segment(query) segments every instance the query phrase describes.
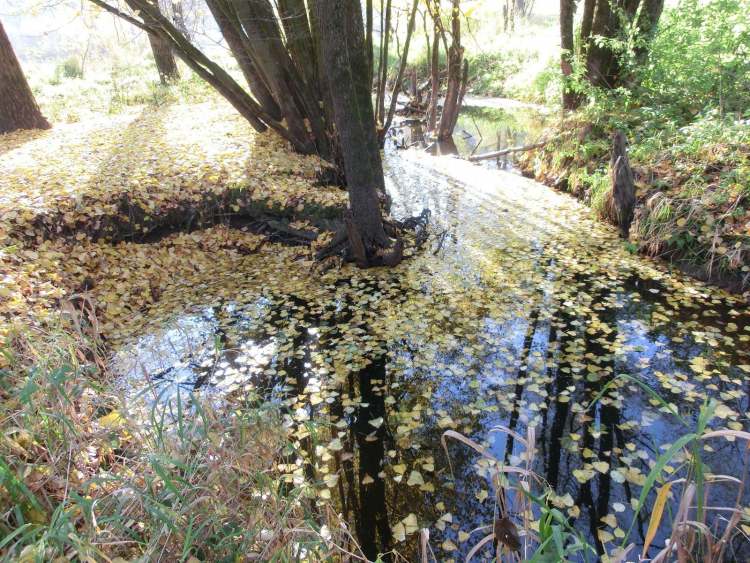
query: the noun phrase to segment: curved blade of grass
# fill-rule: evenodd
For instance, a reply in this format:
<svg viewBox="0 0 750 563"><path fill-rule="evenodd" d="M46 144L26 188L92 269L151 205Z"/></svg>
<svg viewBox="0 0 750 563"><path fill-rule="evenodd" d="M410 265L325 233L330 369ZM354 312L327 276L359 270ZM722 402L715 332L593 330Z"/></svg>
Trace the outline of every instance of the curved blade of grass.
<svg viewBox="0 0 750 563"><path fill-rule="evenodd" d="M642 552L642 558L645 559L649 548L657 532L662 519L663 514L667 499L673 483L671 482L666 482L659 490L653 509L646 535Z"/></svg>
<svg viewBox="0 0 750 563"><path fill-rule="evenodd" d="M624 549L639 514L644 505L645 500L653 487L656 480L663 470L666 465L680 450L698 437L696 434L691 433L682 437L676 442L663 454L659 457L644 483L638 502L638 507L635 511L628 532L623 539L621 546Z"/></svg>
<svg viewBox="0 0 750 563"><path fill-rule="evenodd" d="M606 394L609 389L614 386L618 379L624 379L636 384L640 387L652 398L665 408L679 420L683 426L689 426L686 420L680 416L676 409L668 403L657 393L645 383L634 377L627 374L618 374L601 389L585 409L587 411Z"/></svg>
<svg viewBox="0 0 750 563"><path fill-rule="evenodd" d="M486 536L473 546L471 550L467 554L465 561L468 563L470 562L472 558L484 545L493 540L494 536L494 532Z"/></svg>

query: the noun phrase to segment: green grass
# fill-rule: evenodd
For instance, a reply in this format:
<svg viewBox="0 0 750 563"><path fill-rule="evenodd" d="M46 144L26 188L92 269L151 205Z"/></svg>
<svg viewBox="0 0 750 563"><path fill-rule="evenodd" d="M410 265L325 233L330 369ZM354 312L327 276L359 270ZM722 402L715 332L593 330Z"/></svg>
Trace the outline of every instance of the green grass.
<svg viewBox="0 0 750 563"><path fill-rule="evenodd" d="M105 561L120 557L128 560L233 561L255 553L261 560L294 561L302 548L324 559L349 540L342 534L336 514L314 506L307 489L281 482L276 465L283 460L299 457L288 440L277 407L262 404L252 398L219 413L203 407L196 397L185 394L170 405L140 406L132 399L124 403L103 363L101 352L94 343L62 324L56 329L11 334L12 349L3 350L8 365L0 372L0 504L0 561L52 561L62 557L74 560ZM323 538L320 528L326 524L331 532Z"/></svg>

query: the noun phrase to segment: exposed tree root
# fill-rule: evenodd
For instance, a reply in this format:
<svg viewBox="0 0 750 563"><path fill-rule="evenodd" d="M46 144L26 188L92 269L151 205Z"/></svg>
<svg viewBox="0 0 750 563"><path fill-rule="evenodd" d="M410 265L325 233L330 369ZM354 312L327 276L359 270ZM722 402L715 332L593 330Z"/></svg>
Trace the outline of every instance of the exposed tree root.
<svg viewBox="0 0 750 563"><path fill-rule="evenodd" d="M430 212L427 208L418 216L409 218L403 221L388 219L384 222L384 228L391 241L390 246L369 246L364 243L360 234L349 213L345 215L344 224L339 227L330 243L316 253L316 260L321 262L332 257L337 257L346 262L354 262L360 267L364 268L384 266L392 267L398 264L403 260L405 247L404 236L405 231L411 231L415 233L410 245L419 250L427 239L427 226L429 222Z"/></svg>

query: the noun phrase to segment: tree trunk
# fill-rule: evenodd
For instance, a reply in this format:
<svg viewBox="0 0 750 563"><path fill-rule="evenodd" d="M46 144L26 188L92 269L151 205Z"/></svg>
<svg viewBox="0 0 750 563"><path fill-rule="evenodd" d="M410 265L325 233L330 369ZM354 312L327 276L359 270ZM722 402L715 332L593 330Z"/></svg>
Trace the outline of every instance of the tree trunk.
<svg viewBox="0 0 750 563"><path fill-rule="evenodd" d="M180 80L179 72L174 55L168 42L153 33L148 33L148 37L161 83L166 84Z"/></svg>
<svg viewBox="0 0 750 563"><path fill-rule="evenodd" d="M570 82L573 71L574 43L574 36L573 25L575 9L575 0L560 0L560 26L561 48L561 68L563 79L563 85L562 102L564 110L571 110L576 108L580 105L580 100L574 91L572 91ZM587 5L590 0L586 0Z"/></svg>
<svg viewBox="0 0 750 563"><path fill-rule="evenodd" d="M389 241L384 229L378 194L385 191L368 77L368 59L364 49L365 43L360 3L355 0L318 0L318 21L320 28L321 55L324 60L333 108L334 121L339 137L346 175L352 221L356 232L349 235L351 248L358 248L360 239L364 249L365 257L357 257L359 263L363 259L369 262L378 250L388 246Z"/></svg>
<svg viewBox="0 0 750 563"><path fill-rule="evenodd" d="M637 23L639 38L635 48L636 61L641 64L645 61L648 51L648 47L656 32L659 20L663 11L664 5L664 0L643 0Z"/></svg>
<svg viewBox="0 0 750 563"><path fill-rule="evenodd" d="M282 117L281 110L253 62L240 36L223 11L217 0L206 0L207 5L217 23L220 30L241 70L252 93L267 114L277 121L281 121Z"/></svg>
<svg viewBox="0 0 750 563"><path fill-rule="evenodd" d="M375 117L378 122L383 123L385 119L385 91L387 86L388 68L388 55L390 39L392 4L392 0L385 0L385 7L384 18L381 18L383 29L381 29L381 45L379 75L378 90L376 100Z"/></svg>
<svg viewBox="0 0 750 563"><path fill-rule="evenodd" d="M617 54L612 47L593 40L597 36L604 38L616 38L618 22L618 15L613 11L609 0L597 0L591 30L591 37L587 46L586 60L587 78L592 85L609 89L616 87L619 77L620 70Z"/></svg>
<svg viewBox="0 0 750 563"><path fill-rule="evenodd" d="M430 103L428 114L428 131L435 131L437 123L437 115L439 91L439 50L440 46L439 31L437 25L433 21L434 31L433 42L430 63L431 86Z"/></svg>
<svg viewBox="0 0 750 563"><path fill-rule="evenodd" d="M286 35L286 44L299 73L304 79L315 98L319 98L319 88L314 46L306 8L304 0L277 0L279 15Z"/></svg>
<svg viewBox="0 0 750 563"><path fill-rule="evenodd" d="M172 0L171 4L172 10L172 15L175 25L180 32L189 40L191 40L191 34L187 27L185 19L181 0Z"/></svg>
<svg viewBox="0 0 750 563"><path fill-rule="evenodd" d="M619 227L621 236L627 240L629 233L629 229L634 217L634 210L636 201L634 179L627 153L627 141L623 132L618 130L613 135L613 146L610 164L611 191L608 195L605 208L609 219Z"/></svg>
<svg viewBox="0 0 750 563"><path fill-rule="evenodd" d="M374 55L373 32L373 0L366 0L366 30L365 47L368 58L368 71L371 88L374 76Z"/></svg>
<svg viewBox="0 0 750 563"><path fill-rule="evenodd" d="M451 45L448 52L448 85L437 137L439 141L444 141L452 137L454 115L456 115L461 86L463 50L461 45L459 0L452 0L452 13L451 17L452 37Z"/></svg>
<svg viewBox="0 0 750 563"><path fill-rule="evenodd" d="M420 0L413 0L413 4L409 17L406 38L398 72L392 92L387 116L381 131L380 140L380 144L382 147L387 132L391 125L396 108L397 102L407 63L411 40L414 31L418 2Z"/></svg>
<svg viewBox="0 0 750 563"><path fill-rule="evenodd" d="M580 30L580 48L582 53L585 53L591 34L595 9L597 0L585 0ZM575 3L571 0L560 0L569 2L573 5L570 9L573 14L575 11ZM561 19L562 17L562 8L561 10Z"/></svg>
<svg viewBox="0 0 750 563"><path fill-rule="evenodd" d="M451 135L455 129L459 115L461 109L468 85L469 75L469 61L464 59L463 64L463 68L457 103L454 108L452 117L451 118Z"/></svg>
<svg viewBox="0 0 750 563"><path fill-rule="evenodd" d="M0 134L6 133L20 129L49 129L50 125L41 113L3 27L0 21Z"/></svg>

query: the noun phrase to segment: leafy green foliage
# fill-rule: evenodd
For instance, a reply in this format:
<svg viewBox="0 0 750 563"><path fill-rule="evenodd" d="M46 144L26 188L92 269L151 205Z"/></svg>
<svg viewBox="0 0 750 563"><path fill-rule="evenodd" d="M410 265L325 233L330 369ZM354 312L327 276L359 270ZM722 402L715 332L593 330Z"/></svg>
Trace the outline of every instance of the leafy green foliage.
<svg viewBox="0 0 750 563"><path fill-rule="evenodd" d="M666 12L660 23L658 32L651 46L651 54L646 64L635 69L640 86L639 93L642 102L680 120L686 120L699 113L717 109L720 113L747 112L750 105L750 2L746 0L713 0L706 2L695 0L682 0L676 8Z"/></svg>

